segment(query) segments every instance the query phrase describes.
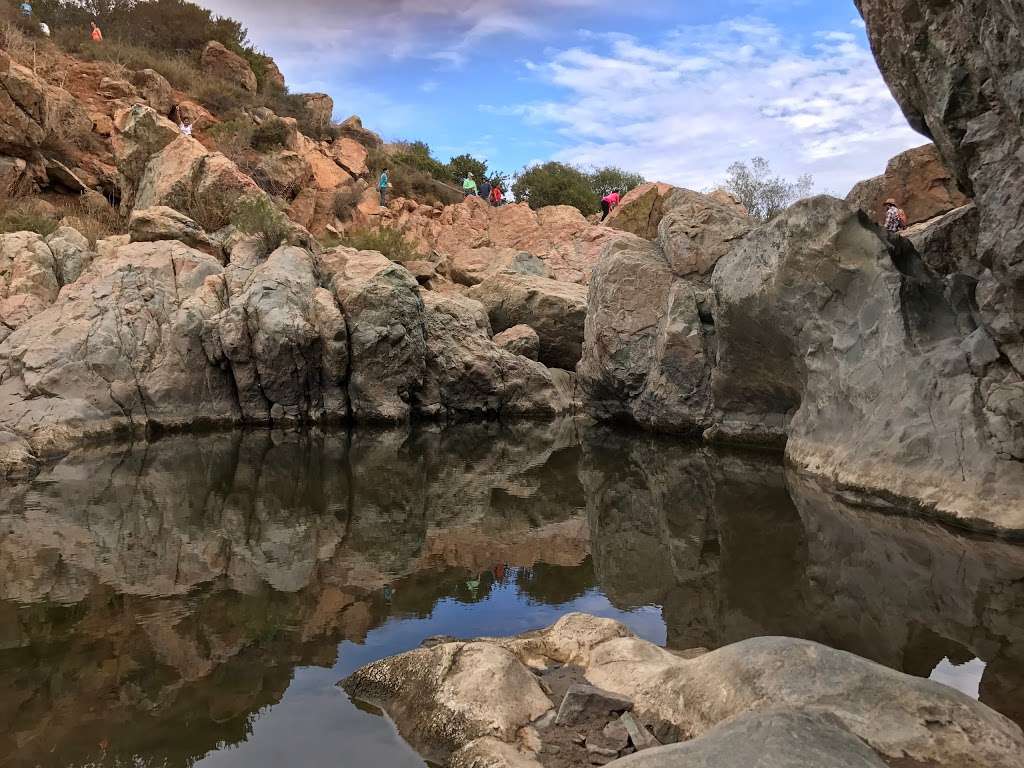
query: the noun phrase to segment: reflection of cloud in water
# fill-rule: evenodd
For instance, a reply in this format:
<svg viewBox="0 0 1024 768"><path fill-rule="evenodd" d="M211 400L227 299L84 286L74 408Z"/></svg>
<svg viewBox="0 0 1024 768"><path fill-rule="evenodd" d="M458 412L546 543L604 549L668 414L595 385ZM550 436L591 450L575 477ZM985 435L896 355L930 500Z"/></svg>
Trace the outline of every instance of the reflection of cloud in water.
<svg viewBox="0 0 1024 768"><path fill-rule="evenodd" d="M958 690L974 699L978 699L981 679L986 667L986 663L977 657L963 664L955 665L947 658L942 658L928 678Z"/></svg>

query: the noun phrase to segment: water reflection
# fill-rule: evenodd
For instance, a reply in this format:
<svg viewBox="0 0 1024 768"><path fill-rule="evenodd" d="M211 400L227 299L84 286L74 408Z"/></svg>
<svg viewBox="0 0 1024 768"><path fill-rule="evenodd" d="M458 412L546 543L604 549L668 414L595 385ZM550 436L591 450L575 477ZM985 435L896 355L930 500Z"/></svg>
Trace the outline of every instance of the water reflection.
<svg viewBox="0 0 1024 768"><path fill-rule="evenodd" d="M427 636L513 633L545 625L567 610L587 610L624 619L643 635L676 648L716 647L754 635L783 634L815 639L906 671L968 688L973 676L981 700L1024 723L1024 547L962 537L923 522L878 514L843 503L810 481L786 473L774 456L717 453L657 438L561 422L548 425L471 425L333 436L257 433L169 438L153 445L86 450L55 465L30 484L0 489L0 706L0 765L281 765L423 765L381 719L353 707L332 684L361 663L417 645Z"/></svg>

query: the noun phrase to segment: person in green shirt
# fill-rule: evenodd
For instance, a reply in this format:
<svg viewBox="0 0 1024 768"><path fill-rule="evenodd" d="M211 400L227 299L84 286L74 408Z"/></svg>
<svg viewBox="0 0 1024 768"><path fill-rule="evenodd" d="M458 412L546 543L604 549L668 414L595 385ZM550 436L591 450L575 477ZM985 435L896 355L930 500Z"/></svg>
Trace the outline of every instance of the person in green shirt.
<svg viewBox="0 0 1024 768"><path fill-rule="evenodd" d="M381 208L387 208L387 193L390 186L389 168L384 168L379 178L378 187L380 198L380 204Z"/></svg>
<svg viewBox="0 0 1024 768"><path fill-rule="evenodd" d="M478 196L478 191L477 184L472 173L469 173L463 183L463 188L464 196L468 198L470 196Z"/></svg>

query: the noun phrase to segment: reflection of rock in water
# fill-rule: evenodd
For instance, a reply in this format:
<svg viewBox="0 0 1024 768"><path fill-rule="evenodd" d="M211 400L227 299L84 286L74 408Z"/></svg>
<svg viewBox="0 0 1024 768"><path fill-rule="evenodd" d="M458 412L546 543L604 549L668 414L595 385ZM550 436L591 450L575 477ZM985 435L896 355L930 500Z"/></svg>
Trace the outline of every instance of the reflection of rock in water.
<svg viewBox="0 0 1024 768"><path fill-rule="evenodd" d="M721 453L654 438L597 429L586 432L580 476L586 490L595 570L600 584L619 607L661 604L670 648L717 647L759 635L787 635L815 640L926 677L942 658L967 660L976 656L987 664L980 686L981 700L1022 723L1024 719L1024 548L996 541L968 538L926 522L852 507L761 454Z"/></svg>
<svg viewBox="0 0 1024 768"><path fill-rule="evenodd" d="M0 757L21 766L45 763L57 753L64 764L99 758L99 742L113 734L107 760L143 753L154 763L186 764L220 743L231 744L246 738L254 712L281 699L296 665L333 665L340 639L360 641L393 610L427 614L438 599L456 595L482 561L490 568L494 550L511 565L551 562L577 565L586 558L586 526L572 518L582 499L560 511L545 464L557 455L551 474L576 476L576 466L563 455L575 442L572 423L515 427L469 425L414 433L389 431L330 436L261 432L167 438L149 446L83 450L41 473L33 484L0 489L0 695ZM393 605L384 600L380 587L397 582ZM493 502L514 493L519 509ZM475 600L486 594L494 578L483 580Z"/></svg>

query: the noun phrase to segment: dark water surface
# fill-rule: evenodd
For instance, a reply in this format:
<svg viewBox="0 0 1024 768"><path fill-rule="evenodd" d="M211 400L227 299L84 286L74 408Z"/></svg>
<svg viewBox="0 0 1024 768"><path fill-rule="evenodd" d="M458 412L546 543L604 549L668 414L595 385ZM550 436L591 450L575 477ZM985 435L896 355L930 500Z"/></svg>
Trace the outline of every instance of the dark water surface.
<svg viewBox="0 0 1024 768"><path fill-rule="evenodd" d="M669 440L564 422L548 425L481 425L321 436L261 432L165 439L149 446L90 449L67 458L26 485L0 488L0 766L423 766L384 719L353 704L334 683L367 661L415 647L429 636L507 635L548 625L565 612L581 610L621 619L642 636L676 649L717 647L756 635L788 635L812 639L960 688L1024 724L1024 547L962 536L932 524L854 507L782 468L777 457L746 453L719 453Z"/></svg>

